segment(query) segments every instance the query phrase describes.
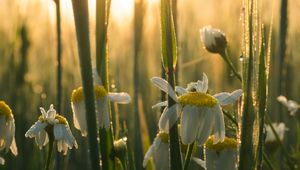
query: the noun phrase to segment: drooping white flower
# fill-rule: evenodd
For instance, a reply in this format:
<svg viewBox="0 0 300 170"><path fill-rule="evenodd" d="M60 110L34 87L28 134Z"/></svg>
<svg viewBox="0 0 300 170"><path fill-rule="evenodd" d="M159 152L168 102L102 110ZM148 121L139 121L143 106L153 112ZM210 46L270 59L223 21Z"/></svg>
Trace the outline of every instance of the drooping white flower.
<svg viewBox="0 0 300 170"><path fill-rule="evenodd" d="M202 81L193 82L188 85L187 89L180 87L176 87L176 91L181 95L177 96L175 92L168 83L168 82L158 77L155 77L151 79L154 85L158 87L163 91L167 93L176 103L172 106L170 108L166 107L159 121L159 129L168 132L177 120L181 112L182 112L180 125L181 123L180 134L182 143L186 145L193 143L197 138L197 143L200 145L204 144L212 131L215 137L215 143L223 140L225 136L225 129L223 113L220 105L227 105L232 103L236 101L242 94L242 90L237 90L231 93L224 92L213 95L207 94L208 85L208 81L207 77L204 73ZM168 102L162 102L155 105L154 107L161 106L166 106Z"/></svg>
<svg viewBox="0 0 300 170"><path fill-rule="evenodd" d="M220 53L220 54L224 52L227 45L227 42L225 34L220 30L218 29L212 28L211 26L207 26L200 29L200 36L202 43L203 41L204 46L209 52L214 53Z"/></svg>
<svg viewBox="0 0 300 170"><path fill-rule="evenodd" d="M126 104L130 102L131 98L128 93L120 92L122 93L115 93L107 92L104 87L105 86L98 85L94 85L94 91L96 100L97 116L98 123L99 127L107 129L109 128L110 124L108 108L108 102L110 101L115 102L121 104ZM84 88L80 87L72 91L71 104L74 115L73 113L73 119L75 128L76 128L81 131L82 136L86 136L87 134L87 126L86 113L86 109L84 100L83 89Z"/></svg>
<svg viewBox="0 0 300 170"><path fill-rule="evenodd" d="M10 148L11 153L12 152L15 157L18 153L18 152L15 140L15 122L14 117L12 111L8 105L3 101L0 101L0 151L4 150L4 148L7 153Z"/></svg>
<svg viewBox="0 0 300 170"><path fill-rule="evenodd" d="M70 129L68 122L65 117L62 116L56 113L56 111L53 106L54 105L50 105L50 109L46 112L44 108L40 107L41 113L41 115L35 123L35 124L31 126L29 130L26 132L25 137L34 138L35 138L36 143L41 150L43 146L45 146L49 141L49 135L53 136L57 144L57 149L59 152L63 152L64 155L68 154L67 153L68 149L72 149L73 147L78 148L77 142L76 141Z"/></svg>
<svg viewBox="0 0 300 170"><path fill-rule="evenodd" d="M152 144L149 148L144 157L143 166L144 167L146 167L149 160L152 158L154 163L155 167L156 170L168 170L169 168L169 147L168 140L169 136L168 134L163 132L159 132L155 138Z"/></svg>
<svg viewBox="0 0 300 170"><path fill-rule="evenodd" d="M285 133L288 129L283 122L279 122L281 123L272 123L272 125L274 128L280 140L283 141ZM270 125L267 125L266 128L266 137L265 142L272 142L276 141L276 137L271 128Z"/></svg>
<svg viewBox="0 0 300 170"><path fill-rule="evenodd" d="M292 100L288 100L286 97L281 95L282 96L278 96L277 99L278 101L288 108L288 110L292 116L294 116L296 112L297 112L300 107L300 105L296 102Z"/></svg>

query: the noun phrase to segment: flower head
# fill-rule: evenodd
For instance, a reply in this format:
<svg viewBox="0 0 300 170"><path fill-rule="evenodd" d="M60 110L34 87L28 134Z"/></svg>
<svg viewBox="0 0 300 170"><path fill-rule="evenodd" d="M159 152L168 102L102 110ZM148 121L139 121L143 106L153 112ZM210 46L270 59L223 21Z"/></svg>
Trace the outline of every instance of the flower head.
<svg viewBox="0 0 300 170"><path fill-rule="evenodd" d="M292 100L288 100L286 97L281 95L282 96L278 96L277 99L278 101L288 108L288 110L290 113L290 115L294 116L296 112L297 112L300 107L300 105L296 102Z"/></svg>
<svg viewBox="0 0 300 170"><path fill-rule="evenodd" d="M14 117L12 111L8 105L3 101L0 101L0 151L4 149L5 149L6 152L8 152L9 148L13 154L17 156L18 152L15 140L15 122Z"/></svg>
<svg viewBox="0 0 300 170"><path fill-rule="evenodd" d="M40 109L41 111L41 115L35 123L35 124L31 126L29 130L26 132L25 137L34 138L35 138L36 143L40 149L48 143L50 137L54 137L54 139L57 143L57 148L59 152L63 151L64 155L66 155L68 150L68 149L72 149L73 147L78 148L77 142L76 141L70 129L68 122L65 117L62 116L56 113L56 111L53 106L54 105L50 105L50 107L48 111L41 107Z"/></svg>
<svg viewBox="0 0 300 170"><path fill-rule="evenodd" d="M96 100L97 112L98 123L99 127L108 129L110 125L109 115L108 108L108 102L110 101L115 102L121 104L125 104L130 103L131 99L128 93L120 92L122 93L115 93L107 92L104 87L105 86L98 85L94 85L94 91ZM80 87L78 88L73 90L71 98L71 104L73 112L73 119L75 128L76 128L81 131L82 136L86 136L87 134L86 108L85 105L84 100L83 89L84 88Z"/></svg>
<svg viewBox="0 0 300 170"><path fill-rule="evenodd" d="M171 108L166 107L159 121L159 126L161 130L168 132L177 120L181 112L181 125L180 132L181 140L183 144L190 144L197 139L199 145L202 145L213 131L215 138L215 143L219 142L224 140L225 134L225 129L223 113L220 105L227 105L232 103L236 101L242 94L242 90L237 90L231 93L224 92L213 95L207 94L208 84L208 80L207 76L203 73L203 79L204 80L190 83L186 89L182 87L176 87L174 91L170 86L168 82L158 77L155 77L151 79L153 83L163 91L167 93L176 103L176 104L170 107ZM154 107L161 106L166 106L168 102L162 102L155 105ZM175 91L176 91L180 96L176 95Z"/></svg>
<svg viewBox="0 0 300 170"><path fill-rule="evenodd" d="M225 137L223 142L221 142L214 144L214 136L210 136L206 142L205 145L205 167L206 169L229 170L233 170L237 169L237 147L238 149L237 141L233 138L231 138Z"/></svg>
<svg viewBox="0 0 300 170"><path fill-rule="evenodd" d="M210 26L207 26L200 29L200 37L204 45L204 46L209 52L214 53L218 53L220 54L224 52L227 45L227 42L226 37L224 33L218 29L215 29Z"/></svg>
<svg viewBox="0 0 300 170"><path fill-rule="evenodd" d="M169 143L168 145L169 135L166 133L161 131L161 132L158 133L152 144L146 153L144 157L143 166L146 167L148 162L151 158L153 158L154 164L156 169L161 170L165 169L169 169L169 165L168 161L169 155Z"/></svg>

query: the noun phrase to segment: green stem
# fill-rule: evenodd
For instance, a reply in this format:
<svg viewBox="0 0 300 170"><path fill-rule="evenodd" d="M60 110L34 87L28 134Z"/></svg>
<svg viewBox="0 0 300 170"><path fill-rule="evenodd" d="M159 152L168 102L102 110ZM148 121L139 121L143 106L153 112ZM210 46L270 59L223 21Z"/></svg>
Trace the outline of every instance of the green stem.
<svg viewBox="0 0 300 170"><path fill-rule="evenodd" d="M192 143L188 145L188 150L185 158L184 169L183 167L184 170L188 170L189 165L191 160L191 157L192 155L195 142Z"/></svg>
<svg viewBox="0 0 300 170"><path fill-rule="evenodd" d="M96 67L97 71L101 78L103 85L107 92L109 92L108 66L107 40L107 32L109 16L110 8L110 0L97 0L96 3ZM100 136L100 147L102 163L102 168L106 170L110 170L115 169L114 164L114 160L112 152L113 152L113 137L112 128L110 125L109 129L100 128L99 132ZM108 101L108 113L111 119L111 107Z"/></svg>
<svg viewBox="0 0 300 170"><path fill-rule="evenodd" d="M88 129L89 150L90 154L91 166L93 170L99 170L100 168L99 153L97 137L98 138L97 132L96 117L95 104L94 85L92 75L92 69L90 49L89 34L89 27L88 4L88 0L72 0L76 32L77 36L78 49L79 53L80 64L82 80L83 90L85 102L86 110L86 114Z"/></svg>
<svg viewBox="0 0 300 170"><path fill-rule="evenodd" d="M49 135L49 146L47 159L46 163L45 170L49 170L50 166L51 159L53 150L54 142L54 136L53 135Z"/></svg>
<svg viewBox="0 0 300 170"><path fill-rule="evenodd" d="M220 54L225 61L226 63L232 71L236 77L237 78L241 81L242 81L242 79L241 75L240 75L230 59L228 55L228 53L226 49L224 52L220 53Z"/></svg>
<svg viewBox="0 0 300 170"><path fill-rule="evenodd" d="M275 169L274 166L268 156L264 151L263 153L263 157L266 164L267 164L270 169L270 170L274 170Z"/></svg>
<svg viewBox="0 0 300 170"><path fill-rule="evenodd" d="M230 121L235 124L236 127L238 127L238 124L236 119L227 111L223 109L222 108L224 115L228 118L229 118Z"/></svg>
<svg viewBox="0 0 300 170"><path fill-rule="evenodd" d="M61 15L60 4L60 0L55 0L56 6L56 21L57 39L57 106L56 108L58 113L62 114L61 111L61 107L62 89L62 69L61 56L62 52L61 31ZM59 154L57 154L56 159L56 169L59 170L61 166L61 158Z"/></svg>

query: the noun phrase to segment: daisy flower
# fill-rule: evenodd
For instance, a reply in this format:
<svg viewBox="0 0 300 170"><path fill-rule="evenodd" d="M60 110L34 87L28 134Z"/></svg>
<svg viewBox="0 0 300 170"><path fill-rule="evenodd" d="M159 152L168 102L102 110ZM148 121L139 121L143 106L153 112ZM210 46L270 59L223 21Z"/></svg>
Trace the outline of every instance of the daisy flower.
<svg viewBox="0 0 300 170"><path fill-rule="evenodd" d="M15 122L14 117L12 111L8 105L3 101L0 101L0 151L4 150L4 148L7 153L10 148L11 153L12 152L15 157L18 153L18 152L15 140Z"/></svg>
<svg viewBox="0 0 300 170"><path fill-rule="evenodd" d="M215 29L210 26L207 26L200 29L200 36L201 40L203 43L206 50L212 53L218 53L220 54L224 52L227 45L227 42L226 37L224 33L218 29Z"/></svg>
<svg viewBox="0 0 300 170"><path fill-rule="evenodd" d="M93 69L94 88L94 92L96 100L97 117L98 123L99 128L103 128L108 129L110 125L110 123L108 105L109 102L115 102L119 104L127 104L131 102L131 98L128 93L123 92L117 93L107 92L102 83L101 79L97 73L96 69ZM82 86L78 88L73 90L71 97L71 105L73 113L73 120L75 128L81 131L81 135L83 136L87 136L87 129L86 110L84 98L83 90Z"/></svg>
<svg viewBox="0 0 300 170"><path fill-rule="evenodd" d="M294 116L296 112L297 112L300 107L300 105L296 102L292 100L288 100L286 97L281 95L282 96L278 96L277 99L280 103L282 103L286 108L287 106L289 113L290 111L290 115Z"/></svg>
<svg viewBox="0 0 300 170"><path fill-rule="evenodd" d="M148 162L152 157L155 167L156 170L165 170L169 169L169 145L168 141L169 135L166 133L161 131L161 132L158 133L154 140L152 145L149 148L144 157L143 165L144 169L147 165Z"/></svg>
<svg viewBox="0 0 300 170"><path fill-rule="evenodd" d="M190 83L186 89L182 87L176 87L175 89L179 96L177 96L175 92L165 79L155 77L151 79L152 83L166 93L177 103L170 107L171 108L165 107L165 108L159 121L159 126L160 130L167 132L176 122L181 112L181 123L180 134L182 143L186 145L192 143L197 139L198 145L202 145L213 131L215 138L215 143L219 142L224 140L225 136L225 130L224 119L222 110L221 106L230 104L236 101L242 94L242 90L240 89L235 91L231 93L224 92L213 95L207 94L208 86L208 80L207 76L203 73L203 79L204 80ZM152 106L156 107L167 106L167 102L165 101Z"/></svg>
<svg viewBox="0 0 300 170"><path fill-rule="evenodd" d="M36 143L41 150L43 146L44 146L49 142L49 138L53 137L57 144L57 148L58 152L62 152L63 150L63 154L66 155L68 150L68 149L72 149L73 147L78 148L77 142L76 141L70 129L68 122L65 117L62 116L56 113L56 111L53 106L54 105L50 105L50 107L48 111L41 107L40 109L41 111L41 115L35 123L35 124L31 126L29 130L26 132L25 137L34 138L35 138Z"/></svg>
<svg viewBox="0 0 300 170"><path fill-rule="evenodd" d="M131 98L128 93L120 92L122 93L117 93L107 92L104 87L105 86L98 85L94 85L94 90L96 101L97 114L98 124L100 128L103 128L108 129L110 125L110 122L108 108L108 102L115 102L121 104L126 104L130 102ZM84 88L80 87L74 90L73 90L71 98L71 104L73 112L73 119L75 128L76 128L81 131L82 136L86 136L87 134L87 126L86 113L86 109L84 99L83 89Z"/></svg>

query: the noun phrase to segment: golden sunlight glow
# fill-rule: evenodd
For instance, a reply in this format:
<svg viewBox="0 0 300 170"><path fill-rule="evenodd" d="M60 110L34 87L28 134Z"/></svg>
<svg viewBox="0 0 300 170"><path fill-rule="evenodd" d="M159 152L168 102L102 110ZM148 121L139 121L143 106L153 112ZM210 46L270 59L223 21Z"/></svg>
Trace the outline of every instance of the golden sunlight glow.
<svg viewBox="0 0 300 170"><path fill-rule="evenodd" d="M116 22L121 22L125 21L129 19L133 16L134 4L134 0L112 0L111 9L111 15L112 19L118 21Z"/></svg>

